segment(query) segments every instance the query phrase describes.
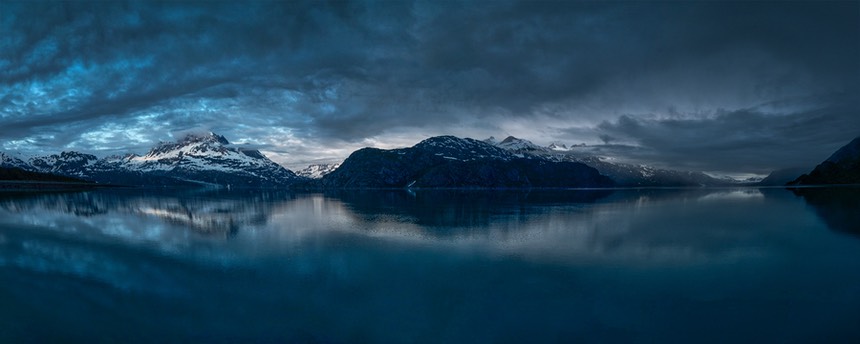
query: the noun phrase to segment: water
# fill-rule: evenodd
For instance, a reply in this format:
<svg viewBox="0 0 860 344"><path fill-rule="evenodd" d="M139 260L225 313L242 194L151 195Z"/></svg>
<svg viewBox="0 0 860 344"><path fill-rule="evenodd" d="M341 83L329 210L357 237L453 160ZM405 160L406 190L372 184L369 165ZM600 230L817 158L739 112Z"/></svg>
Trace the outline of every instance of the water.
<svg viewBox="0 0 860 344"><path fill-rule="evenodd" d="M137 342L176 341L213 342L664 342L860 342L860 189L807 189L798 194L784 189L720 189L506 192L347 192L325 193L110 190L90 192L45 194L0 194L0 342L103 341Z"/></svg>

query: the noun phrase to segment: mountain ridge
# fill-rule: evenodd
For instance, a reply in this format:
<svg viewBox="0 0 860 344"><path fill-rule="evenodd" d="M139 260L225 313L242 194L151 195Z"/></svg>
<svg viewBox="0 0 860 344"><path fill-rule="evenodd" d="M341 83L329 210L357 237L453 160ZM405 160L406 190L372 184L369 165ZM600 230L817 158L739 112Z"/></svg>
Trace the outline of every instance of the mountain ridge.
<svg viewBox="0 0 860 344"><path fill-rule="evenodd" d="M384 187L566 187L560 180L567 180L568 185L574 185L574 175L587 179L579 170L579 165L593 169L612 180L614 186L629 187L670 186L707 186L740 185L736 180L714 178L701 172L679 171L615 162L580 149L584 144L566 145L556 141L545 147L510 135L500 141L492 137L482 140L444 135L427 138L410 147L394 149L363 148L355 151L340 164L314 164L296 173L274 162L257 150L231 145L225 136L211 133L186 135L176 141L160 142L143 155L130 154L100 158L90 154L68 151L24 160L19 156L0 153L0 167L16 167L35 172L50 173L104 183L140 185L204 185L264 187L271 186L282 187L297 184L301 186L374 188ZM857 154L858 148L842 148L825 162L832 163ZM567 170L571 177L557 173L556 169ZM599 178L589 181L599 185L606 185ZM311 178L319 182L307 183Z"/></svg>

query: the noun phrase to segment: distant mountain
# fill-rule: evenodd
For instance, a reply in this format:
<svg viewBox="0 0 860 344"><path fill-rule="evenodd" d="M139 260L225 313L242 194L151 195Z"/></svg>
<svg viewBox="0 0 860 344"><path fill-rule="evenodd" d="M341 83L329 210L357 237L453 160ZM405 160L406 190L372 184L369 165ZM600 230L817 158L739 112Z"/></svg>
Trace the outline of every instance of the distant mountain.
<svg viewBox="0 0 860 344"><path fill-rule="evenodd" d="M359 149L344 161L338 169L322 178L319 185L329 188L389 188L422 187L438 188L453 187L509 188L538 187L604 187L614 185L610 179L601 175L594 169L579 163L569 162L559 162L519 157L507 150L486 142L449 136L440 136L426 139L412 147L388 150L369 148Z"/></svg>
<svg viewBox="0 0 860 344"><path fill-rule="evenodd" d="M319 179L332 172L337 169L340 165L340 163L336 163L332 164L313 164L301 170L295 172L298 176L306 178L315 179Z"/></svg>
<svg viewBox="0 0 860 344"><path fill-rule="evenodd" d="M794 167L792 168L788 168L776 170L772 172L766 177L756 184L760 186L783 186L797 178L808 170L808 168Z"/></svg>
<svg viewBox="0 0 860 344"><path fill-rule="evenodd" d="M791 185L813 185L836 184L860 184L860 137L857 137L849 143L838 150L826 160L814 168L810 173L802 175L788 184Z"/></svg>
<svg viewBox="0 0 860 344"><path fill-rule="evenodd" d="M579 162L594 168L612 179L620 186L711 186L733 184L729 181L714 178L700 172L680 171L654 168L649 166L610 162L603 158L581 152L577 149L585 144L568 147L555 143L547 147L541 147L527 140L510 136L495 145L508 151L519 157L527 157L559 162ZM496 141L489 139L484 141L488 143Z"/></svg>
<svg viewBox="0 0 860 344"><path fill-rule="evenodd" d="M285 186L304 179L287 169L272 161L256 150L238 148L231 146L225 137L212 133L201 135L189 135L176 142L163 142L153 148L144 156L133 155L115 156L99 159L95 156L76 152L66 152L40 157L34 157L20 167L26 170L63 175L103 183L130 185L216 185L242 187ZM4 164L18 164L21 159L7 159L4 154Z"/></svg>

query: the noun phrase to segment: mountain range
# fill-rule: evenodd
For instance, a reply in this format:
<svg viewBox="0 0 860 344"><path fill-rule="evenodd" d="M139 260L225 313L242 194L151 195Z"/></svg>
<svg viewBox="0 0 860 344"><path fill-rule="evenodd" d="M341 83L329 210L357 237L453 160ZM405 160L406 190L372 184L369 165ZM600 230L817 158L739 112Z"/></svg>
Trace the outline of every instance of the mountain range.
<svg viewBox="0 0 860 344"><path fill-rule="evenodd" d="M517 156L509 150L481 141L451 136L440 136L426 139L412 147L387 150L372 148L360 149L348 157L337 170L325 176L316 184L324 188L435 188L458 187L505 188L554 187L608 187L616 185L613 181L593 168L577 162L561 162Z"/></svg>
<svg viewBox="0 0 860 344"><path fill-rule="evenodd" d="M112 156L100 159L93 155L76 152L68 152L32 158L26 161L16 157L4 154L0 158L0 167L14 167L29 171L54 174L107 184L155 186L197 185L212 185L244 187L270 187L287 186L303 178L269 159L257 150L234 147L222 136L212 133L200 135L189 135L176 142L162 142L142 156L131 154L123 156Z"/></svg>
<svg viewBox="0 0 860 344"><path fill-rule="evenodd" d="M257 150L231 145L225 137L214 133L187 135L176 142L161 142L143 156L132 154L99 158L93 155L72 151L26 159L20 156L0 153L0 168L19 179L29 175L44 179L48 174L105 184L151 186L210 185L232 187L368 188L470 188L600 187L697 186L739 185L739 181L715 178L701 172L680 171L616 162L611 159L591 154L583 143L569 146L559 143L542 146L511 136L500 141L492 137L485 140L442 136L428 138L411 147L395 149L364 148L354 152L340 164L315 164L295 173L274 162ZM776 171L758 185L783 185L790 180L792 185L860 183L860 137L837 152L809 173L795 179L803 170L791 169Z"/></svg>
<svg viewBox="0 0 860 344"><path fill-rule="evenodd" d="M680 171L656 168L648 166L613 162L606 158L587 153L581 149L585 144L570 147L557 143L553 143L546 147L539 146L527 140L516 138L511 135L501 141L497 141L493 136L483 141L504 149L518 156L533 159L561 162L578 162L597 169L600 173L609 177L619 186L628 187L667 186L715 186L735 184L736 181L718 179L701 172Z"/></svg>

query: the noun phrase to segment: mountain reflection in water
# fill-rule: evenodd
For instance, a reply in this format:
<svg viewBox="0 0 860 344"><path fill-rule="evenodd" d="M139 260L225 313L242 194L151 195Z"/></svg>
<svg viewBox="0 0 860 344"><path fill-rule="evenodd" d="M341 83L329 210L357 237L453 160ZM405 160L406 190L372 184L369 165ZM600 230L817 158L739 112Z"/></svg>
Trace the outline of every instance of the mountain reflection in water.
<svg viewBox="0 0 860 344"><path fill-rule="evenodd" d="M797 195L800 196L814 209L816 213L832 230L849 234L856 236L860 236L860 188L856 187L833 187L831 188L799 188L791 190Z"/></svg>
<svg viewBox="0 0 860 344"><path fill-rule="evenodd" d="M161 190L104 190L72 193L0 194L0 282L0 342L40 342L105 340L150 342L171 338L178 341L375 342L666 342L800 342L827 339L842 342L860 338L860 275L860 240L833 232L857 234L856 191L803 190L800 197L784 189L696 189L489 191L345 191L326 193L293 193L285 191Z"/></svg>
<svg viewBox="0 0 860 344"><path fill-rule="evenodd" d="M325 193L293 193L288 191L164 190L120 190L35 194L0 194L0 208L11 215L20 214L19 223L76 231L86 227L103 234L123 236L131 240L159 240L159 236L186 236L188 230L203 237L229 239L243 230L258 232L266 228L291 229L290 238L321 231L348 231L378 236L440 240L504 242L504 247L530 240L546 246L563 239L564 245L577 245L582 249L605 253L640 240L650 241L645 245L651 248L675 244L687 235L695 237L681 250L688 250L691 244L701 246L699 251L717 250L721 241L732 241L732 235L745 235L744 231L727 229L743 227L734 220L753 217L743 215L744 209L737 208L729 219L696 212L713 212L714 208L686 207L690 202L717 202L723 211L739 202L753 202L766 197L788 201L790 194L781 189L736 189L553 190L513 191L422 190L417 192L398 190L376 191L340 191ZM795 189L832 230L860 234L860 189L843 188L839 189ZM692 218L699 215L712 221L701 224L695 233L672 231L663 235L658 223L670 223L680 218ZM645 218L657 225L642 231L642 223L633 223L631 218L642 206L661 207L668 206L675 208L655 214L668 218Z"/></svg>
<svg viewBox="0 0 860 344"><path fill-rule="evenodd" d="M151 217L160 219L171 225L190 229L199 233L220 237L229 237L235 235L242 226L265 224L272 213L273 199L283 200L284 193L257 192L237 193L227 193L214 191L204 192L171 192L147 190L123 190L121 191L98 191L73 193L33 194L0 195L0 208L19 213L38 212L47 215L67 214L85 218L93 218L106 215L146 218Z"/></svg>

